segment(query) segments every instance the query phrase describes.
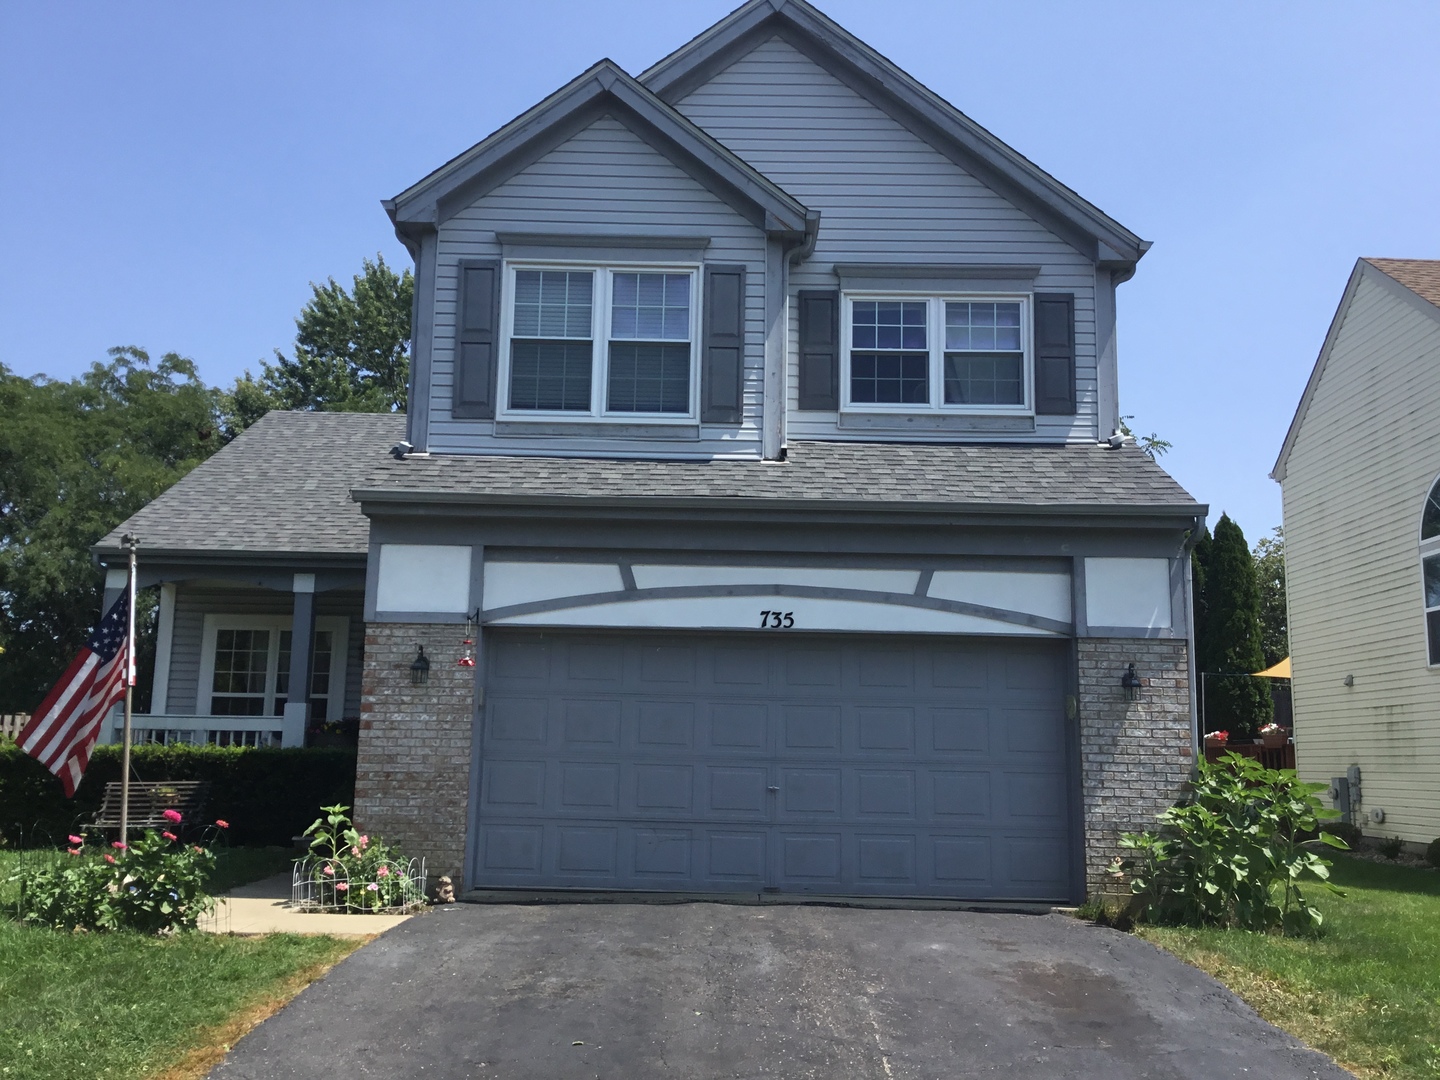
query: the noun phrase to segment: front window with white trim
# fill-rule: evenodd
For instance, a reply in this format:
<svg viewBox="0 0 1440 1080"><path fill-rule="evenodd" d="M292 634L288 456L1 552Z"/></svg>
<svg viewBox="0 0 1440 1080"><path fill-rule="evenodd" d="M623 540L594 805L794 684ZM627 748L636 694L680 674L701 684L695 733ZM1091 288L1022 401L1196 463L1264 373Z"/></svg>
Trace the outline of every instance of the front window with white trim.
<svg viewBox="0 0 1440 1080"><path fill-rule="evenodd" d="M241 616L207 615L205 619L197 706L203 715L247 717L282 716L290 693L291 621L289 616ZM311 657L310 700L312 720L340 720L344 699L344 675L348 622L345 617L317 617Z"/></svg>
<svg viewBox="0 0 1440 1080"><path fill-rule="evenodd" d="M1029 329L1029 297L1019 296L957 296L847 295L843 335L845 408L855 411L916 411L1028 414L1033 411L1033 381Z"/></svg>
<svg viewBox="0 0 1440 1080"><path fill-rule="evenodd" d="M697 269L693 267L554 267L514 265L509 267L505 325L508 338L501 387L502 414L515 418L691 420L697 412Z"/></svg>

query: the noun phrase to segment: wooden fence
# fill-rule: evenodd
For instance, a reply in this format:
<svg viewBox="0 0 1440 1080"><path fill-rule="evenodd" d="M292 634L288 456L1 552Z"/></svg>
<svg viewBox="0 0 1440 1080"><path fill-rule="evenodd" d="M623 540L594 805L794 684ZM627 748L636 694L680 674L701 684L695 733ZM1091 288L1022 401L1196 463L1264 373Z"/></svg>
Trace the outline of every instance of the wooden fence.
<svg viewBox="0 0 1440 1080"><path fill-rule="evenodd" d="M30 718L29 714L0 714L0 735L14 740Z"/></svg>
<svg viewBox="0 0 1440 1080"><path fill-rule="evenodd" d="M1276 747L1266 747L1258 743L1240 742L1216 746L1207 744L1204 748L1206 760L1212 762L1216 761L1228 751L1259 760L1264 767L1272 769L1295 769L1295 747L1293 741L1287 741L1284 745Z"/></svg>

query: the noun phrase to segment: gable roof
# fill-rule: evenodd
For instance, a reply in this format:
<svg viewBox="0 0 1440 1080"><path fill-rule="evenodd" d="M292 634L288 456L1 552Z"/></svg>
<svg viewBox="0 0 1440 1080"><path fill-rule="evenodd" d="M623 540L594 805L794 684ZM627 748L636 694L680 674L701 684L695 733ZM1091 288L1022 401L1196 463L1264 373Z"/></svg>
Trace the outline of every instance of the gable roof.
<svg viewBox="0 0 1440 1080"><path fill-rule="evenodd" d="M1356 262L1289 427L1276 462L1269 475L1278 482L1284 482L1289 457L1360 282L1368 277L1408 300L1418 309L1440 321L1440 260L1361 258Z"/></svg>
<svg viewBox="0 0 1440 1080"><path fill-rule="evenodd" d="M91 550L100 555L120 556L120 536L129 531L139 538L141 559L170 556L282 555L366 560L370 524L349 496L350 488L374 466L376 458L405 436L404 414L272 411L99 541Z"/></svg>
<svg viewBox="0 0 1440 1080"><path fill-rule="evenodd" d="M765 231L801 242L817 230L820 217L606 58L527 111L393 198L382 202L403 241L418 229L433 228L478 196L513 174L606 112L613 114L650 144L700 178Z"/></svg>
<svg viewBox="0 0 1440 1080"><path fill-rule="evenodd" d="M1046 445L917 444L809 441L792 443L783 462L748 459L662 460L486 455L414 456L401 460L379 455L352 495L361 502L534 506L546 504L575 508L614 505L767 512L781 505L807 510L928 511L942 513L1053 513L1194 516L1206 511L1142 450L1092 444Z"/></svg>
<svg viewBox="0 0 1440 1080"><path fill-rule="evenodd" d="M964 167L1059 228L1061 235L1101 263L1132 269L1151 245L1009 146L805 0L750 0L641 74L638 80L666 101L675 102L762 41L779 34L797 46Z"/></svg>

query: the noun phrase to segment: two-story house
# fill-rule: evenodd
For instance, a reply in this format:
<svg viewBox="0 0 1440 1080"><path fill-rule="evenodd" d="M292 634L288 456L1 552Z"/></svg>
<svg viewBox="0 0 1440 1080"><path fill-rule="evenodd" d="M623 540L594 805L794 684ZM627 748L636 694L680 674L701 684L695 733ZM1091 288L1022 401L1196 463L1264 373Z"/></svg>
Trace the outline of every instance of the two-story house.
<svg viewBox="0 0 1440 1080"><path fill-rule="evenodd" d="M802 0L752 0L636 78L605 60L383 205L417 267L409 415L271 414L104 541L97 552L118 568L120 532L139 535L146 583L163 583L154 731L194 730L213 740L295 740L317 714L361 716L357 818L474 887L956 897L975 900L1076 900L1101 879L1119 831L1146 826L1177 794L1193 765L1187 540L1205 511L1144 454L1117 436L1116 293L1149 246Z"/></svg>

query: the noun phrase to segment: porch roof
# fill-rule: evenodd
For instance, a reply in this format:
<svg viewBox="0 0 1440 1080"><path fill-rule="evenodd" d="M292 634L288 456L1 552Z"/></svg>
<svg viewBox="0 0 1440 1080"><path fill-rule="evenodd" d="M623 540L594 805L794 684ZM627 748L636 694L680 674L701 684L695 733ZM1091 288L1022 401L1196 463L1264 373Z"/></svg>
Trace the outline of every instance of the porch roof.
<svg viewBox="0 0 1440 1080"><path fill-rule="evenodd" d="M405 433L404 414L327 413L273 411L103 538L92 550L102 557L119 555L121 535L131 531L139 538L141 560L167 555L256 554L344 558L363 561L368 551L369 523L348 492Z"/></svg>

